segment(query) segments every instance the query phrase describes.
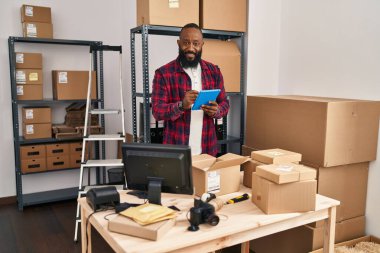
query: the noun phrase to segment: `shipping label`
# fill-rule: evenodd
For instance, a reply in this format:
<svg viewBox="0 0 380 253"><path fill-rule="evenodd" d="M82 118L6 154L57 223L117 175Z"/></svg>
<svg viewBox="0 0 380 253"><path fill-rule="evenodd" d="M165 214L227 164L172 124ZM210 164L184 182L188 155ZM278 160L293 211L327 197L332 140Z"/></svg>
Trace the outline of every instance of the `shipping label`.
<svg viewBox="0 0 380 253"><path fill-rule="evenodd" d="M58 83L68 83L68 81L67 72L58 72Z"/></svg>
<svg viewBox="0 0 380 253"><path fill-rule="evenodd" d="M179 8L179 0L168 0L169 8Z"/></svg>
<svg viewBox="0 0 380 253"><path fill-rule="evenodd" d="M16 83L23 84L27 83L26 82L26 75L24 71L20 70L19 70L17 71L16 72Z"/></svg>
<svg viewBox="0 0 380 253"><path fill-rule="evenodd" d="M25 111L25 118L28 119L33 119L34 117L33 109L28 109L26 110Z"/></svg>
<svg viewBox="0 0 380 253"><path fill-rule="evenodd" d="M29 24L31 23L27 24L26 33L27 37L37 37L37 28L35 24Z"/></svg>
<svg viewBox="0 0 380 253"><path fill-rule="evenodd" d="M214 170L216 171L211 171L207 173L207 187L206 192L210 192L215 193L220 192L221 183L221 179L220 170Z"/></svg>
<svg viewBox="0 0 380 253"><path fill-rule="evenodd" d="M26 134L34 134L34 125L26 125Z"/></svg>
<svg viewBox="0 0 380 253"><path fill-rule="evenodd" d="M17 95L20 96L24 95L23 86L22 85L18 85L17 88Z"/></svg>
<svg viewBox="0 0 380 253"><path fill-rule="evenodd" d="M33 72L29 73L29 81L38 81L38 73L36 72Z"/></svg>
<svg viewBox="0 0 380 253"><path fill-rule="evenodd" d="M24 63L24 54L22 53L17 53L16 56L16 63L22 63L20 64Z"/></svg>
<svg viewBox="0 0 380 253"><path fill-rule="evenodd" d="M25 16L31 16L32 18L33 14L33 6L25 6Z"/></svg>

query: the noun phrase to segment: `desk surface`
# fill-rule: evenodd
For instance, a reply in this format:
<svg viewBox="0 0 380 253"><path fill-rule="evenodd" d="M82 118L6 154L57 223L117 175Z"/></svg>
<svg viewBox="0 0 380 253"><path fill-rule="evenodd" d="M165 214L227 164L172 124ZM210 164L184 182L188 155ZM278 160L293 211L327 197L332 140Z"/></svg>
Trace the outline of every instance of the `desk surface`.
<svg viewBox="0 0 380 253"><path fill-rule="evenodd" d="M187 230L189 223L186 217L188 211L193 205L193 196L168 194L162 194L162 204L167 206L174 205L178 207L182 212L177 219L176 225L158 241L152 241L144 239L111 232L108 231L108 221L103 218L107 215L113 213L113 211L107 211L96 213L90 218L90 222L95 228L116 252L168 252L172 251L179 252L207 252L241 243L271 234L320 220L329 218L331 207L339 206L339 201L319 195L317 195L316 211L301 213L293 213L266 215L249 200L234 204L226 205L216 213L220 218L219 224L214 227L207 224L200 225L200 230L193 232ZM82 214L86 218L92 211L84 197L78 200L81 205ZM121 202L142 203L142 201L133 196L125 194L127 192L121 192ZM227 200L238 195L245 193L250 193L251 189L242 186L240 192L222 196L222 200ZM82 245L87 243L83 242L84 236L82 236ZM84 225L82 216L82 226Z"/></svg>

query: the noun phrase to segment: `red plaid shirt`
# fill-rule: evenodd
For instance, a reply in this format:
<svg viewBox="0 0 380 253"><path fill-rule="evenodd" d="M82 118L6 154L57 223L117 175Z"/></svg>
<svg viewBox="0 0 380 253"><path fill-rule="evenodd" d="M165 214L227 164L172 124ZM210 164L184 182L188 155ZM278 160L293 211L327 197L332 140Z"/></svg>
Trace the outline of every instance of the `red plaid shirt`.
<svg viewBox="0 0 380 253"><path fill-rule="evenodd" d="M181 111L178 106L179 102L183 100L186 91L191 90L191 78L185 73L177 57L177 59L167 64L156 70L153 82L152 99L152 112L156 120L164 120L165 124L163 138L163 143L168 144L177 144L188 145L190 130L191 110ZM218 150L217 145L217 140L213 118L221 118L227 115L229 108L229 103L226 96L224 88L223 78L219 68L215 65L201 59L200 64L202 72L202 90L215 89L222 89L216 100L218 104L218 111L212 118L204 114L203 120L202 141L202 153L207 153L211 155L216 156Z"/></svg>

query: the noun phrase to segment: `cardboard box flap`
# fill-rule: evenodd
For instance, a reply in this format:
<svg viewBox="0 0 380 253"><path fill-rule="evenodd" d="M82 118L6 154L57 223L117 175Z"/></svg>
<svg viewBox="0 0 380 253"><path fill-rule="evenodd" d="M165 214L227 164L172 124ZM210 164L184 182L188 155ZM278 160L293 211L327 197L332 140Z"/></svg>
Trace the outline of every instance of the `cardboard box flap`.
<svg viewBox="0 0 380 253"><path fill-rule="evenodd" d="M240 165L245 162L249 160L249 158L242 156L230 153L228 153L216 159L216 162L208 169L210 170L214 170L233 166Z"/></svg>
<svg viewBox="0 0 380 253"><path fill-rule="evenodd" d="M193 155L192 158L192 162L194 163L205 160L210 159L214 161L216 160L216 158L208 154L201 154L199 155Z"/></svg>

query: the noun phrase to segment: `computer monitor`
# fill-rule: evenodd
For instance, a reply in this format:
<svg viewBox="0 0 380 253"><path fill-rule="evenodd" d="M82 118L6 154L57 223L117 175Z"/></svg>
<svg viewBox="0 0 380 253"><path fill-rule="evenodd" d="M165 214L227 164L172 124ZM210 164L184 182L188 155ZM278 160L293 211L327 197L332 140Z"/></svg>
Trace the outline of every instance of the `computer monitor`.
<svg viewBox="0 0 380 253"><path fill-rule="evenodd" d="M189 146L181 145L177 145L142 143L127 143L122 145L122 150L124 165L124 170L126 178L127 189L143 191L147 191L147 197L150 203L161 204L161 192L181 194L193 194L191 150Z"/></svg>

